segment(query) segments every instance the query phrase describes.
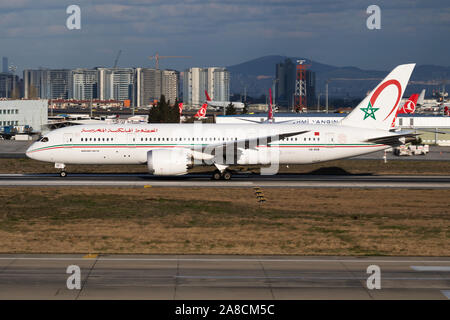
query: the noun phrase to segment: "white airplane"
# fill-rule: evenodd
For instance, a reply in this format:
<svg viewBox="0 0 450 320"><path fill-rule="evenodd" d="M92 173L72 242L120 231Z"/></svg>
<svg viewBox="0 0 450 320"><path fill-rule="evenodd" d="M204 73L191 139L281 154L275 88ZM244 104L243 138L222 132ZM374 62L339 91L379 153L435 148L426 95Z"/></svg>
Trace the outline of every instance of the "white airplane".
<svg viewBox="0 0 450 320"><path fill-rule="evenodd" d="M337 125L271 124L250 125L246 124L103 124L71 126L52 131L30 146L25 155L33 159L55 163L55 168L61 169L61 176L66 176L65 165L73 164L146 164L150 173L154 175L186 175L189 168L198 165L209 165L217 167L212 178L229 180L231 176L230 165L260 165L263 175L270 172L262 169L276 169L270 173L275 173L278 164L306 164L352 157L386 149L401 144L417 135L410 132L391 131L391 125L397 114L398 106L415 64L399 65L346 117Z"/></svg>
<svg viewBox="0 0 450 320"><path fill-rule="evenodd" d="M220 101L216 101L212 100L211 99L207 91L208 90L205 90L205 94L208 106L215 108L217 110L224 109L222 108L227 108L230 103L233 104L234 108L238 110L243 109L245 106L245 104L241 102Z"/></svg>

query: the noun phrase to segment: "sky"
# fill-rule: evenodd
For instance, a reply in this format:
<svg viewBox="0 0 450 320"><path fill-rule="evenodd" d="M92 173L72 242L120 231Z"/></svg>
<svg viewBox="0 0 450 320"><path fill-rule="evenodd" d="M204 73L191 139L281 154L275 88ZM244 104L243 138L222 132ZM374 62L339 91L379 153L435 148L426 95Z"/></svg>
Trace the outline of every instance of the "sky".
<svg viewBox="0 0 450 320"><path fill-rule="evenodd" d="M220 0L211 1L189 0L95 0L0 0L0 56L8 56L10 63L16 65L19 73L24 69L43 67L59 68L93 67L97 66L112 67L118 50L122 50L118 66L123 67L153 67L155 63L147 58L155 54L177 56L190 56L190 58L160 60L160 68L172 68L180 70L196 66L229 66L266 55L302 56L319 62L339 66L355 66L365 69L388 70L398 64L414 62L424 64L450 66L450 0L409 1L403 0L390 1L356 0L352 1L330 0L301 1L297 0ZM368 5L379 5L381 12L381 30L369 30L366 25ZM65 24L70 15L65 12L69 5L78 5L81 10L81 30L69 30Z"/></svg>

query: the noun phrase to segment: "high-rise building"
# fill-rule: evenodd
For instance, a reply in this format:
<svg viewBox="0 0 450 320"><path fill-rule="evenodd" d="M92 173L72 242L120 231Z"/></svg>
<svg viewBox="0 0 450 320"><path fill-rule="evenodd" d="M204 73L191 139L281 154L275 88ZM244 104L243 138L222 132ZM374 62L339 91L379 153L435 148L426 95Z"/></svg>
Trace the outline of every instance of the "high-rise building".
<svg viewBox="0 0 450 320"><path fill-rule="evenodd" d="M173 104L179 95L179 72L174 70L163 70L144 68L137 68L136 70L137 98L138 106L145 106L153 104L155 101L159 101L162 94L166 100Z"/></svg>
<svg viewBox="0 0 450 320"><path fill-rule="evenodd" d="M98 90L98 85L99 71L95 69L76 69L72 71L72 94L71 98L78 100L88 100L97 98Z"/></svg>
<svg viewBox="0 0 450 320"><path fill-rule="evenodd" d="M72 83L71 70L65 69L53 69L47 71L47 97L51 99L67 99L72 96Z"/></svg>
<svg viewBox="0 0 450 320"><path fill-rule="evenodd" d="M3 73L7 73L9 72L8 67L8 58L6 57L2 57L2 71Z"/></svg>
<svg viewBox="0 0 450 320"><path fill-rule="evenodd" d="M169 103L175 103L175 102L179 97L179 83L180 75L178 71L172 70L162 70L161 81L161 94L165 95L166 101L167 101L171 102Z"/></svg>
<svg viewBox="0 0 450 320"><path fill-rule="evenodd" d="M229 72L224 68L210 67L212 68L192 68L188 69L184 72L183 83L183 100L184 104L192 106L198 106L202 104L206 101L205 90L207 90L211 99L217 101L228 101L230 89L229 84Z"/></svg>
<svg viewBox="0 0 450 320"><path fill-rule="evenodd" d="M212 74L212 80L208 79L208 92L211 98L215 101L229 101L230 93L230 81L229 72L224 68L209 68L213 69ZM212 87L209 86L210 82L212 85Z"/></svg>
<svg viewBox="0 0 450 320"><path fill-rule="evenodd" d="M0 73L0 98L20 98L20 93L18 85L18 77L10 73Z"/></svg>
<svg viewBox="0 0 450 320"><path fill-rule="evenodd" d="M28 99L47 98L48 77L48 70L42 69L37 70L23 70L24 90L24 99Z"/></svg>
<svg viewBox="0 0 450 320"><path fill-rule="evenodd" d="M276 101L277 105L291 109L294 108L296 101L295 94L296 96L297 70L297 65L290 59L286 59L285 61L276 65ZM312 107L315 103L315 73L309 70L305 70L305 74L303 79L301 92L306 94L307 107Z"/></svg>
<svg viewBox="0 0 450 320"><path fill-rule="evenodd" d="M136 70L132 68L99 68L99 73L98 98L102 100L118 100L122 101L126 100L130 100L134 106L135 100L135 92Z"/></svg>

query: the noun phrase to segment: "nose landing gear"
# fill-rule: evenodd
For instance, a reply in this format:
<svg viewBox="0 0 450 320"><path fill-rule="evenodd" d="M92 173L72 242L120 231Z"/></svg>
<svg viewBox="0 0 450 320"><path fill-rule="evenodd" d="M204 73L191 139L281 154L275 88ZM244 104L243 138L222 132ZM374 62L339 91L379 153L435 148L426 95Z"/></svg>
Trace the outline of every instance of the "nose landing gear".
<svg viewBox="0 0 450 320"><path fill-rule="evenodd" d="M60 177L64 177L63 178L67 176L67 174L65 170L65 164L63 163L55 163L55 168L60 169L61 169L60 173Z"/></svg>

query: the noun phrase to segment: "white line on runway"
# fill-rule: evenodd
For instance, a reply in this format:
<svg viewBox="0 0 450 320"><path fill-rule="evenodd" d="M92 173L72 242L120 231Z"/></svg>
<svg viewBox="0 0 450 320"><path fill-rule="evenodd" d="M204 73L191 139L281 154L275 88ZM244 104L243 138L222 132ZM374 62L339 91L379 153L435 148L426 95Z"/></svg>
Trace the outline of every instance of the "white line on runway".
<svg viewBox="0 0 450 320"><path fill-rule="evenodd" d="M85 261L89 260L106 261L119 261L166 262L176 261L185 262L301 262L328 263L332 262L341 263L409 263L450 263L450 260L397 260L357 259L276 259L264 258L260 259L256 258L239 259L213 258L210 259L206 258L100 258L102 257L94 258L87 258L79 257L69 258L47 257L0 257L0 260L25 260L48 261L68 261L81 260Z"/></svg>
<svg viewBox="0 0 450 320"><path fill-rule="evenodd" d="M221 276L207 275L203 276L174 276L174 278L187 279L226 279L230 280L237 279L235 280L244 279L254 279L256 280L271 279L284 280L282 279L291 280L366 280L368 277L358 277L354 276L346 277L326 277L322 276L318 277L314 276L260 276ZM440 281L445 280L450 280L450 278L434 277L383 277L383 280L416 280L429 281L436 280Z"/></svg>
<svg viewBox="0 0 450 320"><path fill-rule="evenodd" d="M450 266L411 266L412 269L416 271L439 271L450 272Z"/></svg>

